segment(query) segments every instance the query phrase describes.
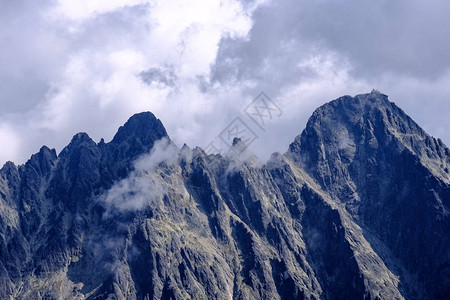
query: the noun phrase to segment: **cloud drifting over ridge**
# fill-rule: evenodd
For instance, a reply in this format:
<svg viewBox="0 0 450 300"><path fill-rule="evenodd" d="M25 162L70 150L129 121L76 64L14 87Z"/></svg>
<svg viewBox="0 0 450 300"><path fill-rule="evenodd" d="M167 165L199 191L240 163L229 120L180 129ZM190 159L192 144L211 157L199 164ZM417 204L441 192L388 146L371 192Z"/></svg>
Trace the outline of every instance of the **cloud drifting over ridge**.
<svg viewBox="0 0 450 300"><path fill-rule="evenodd" d="M362 93L376 88L387 94L430 133L450 143L449 127L450 43L445 37L449 36L450 26L446 13L450 7L444 0L425 4L421 1L384 1L376 2L350 0L338 1L239 1L235 0L217 1L149 1L139 0L101 1L40 1L39 5L31 1L0 1L0 119L0 164L10 159L21 164L43 144L61 149L77 131L87 131L94 139L111 138L117 128L133 113L149 110L162 120L171 138L179 145L186 142L191 146L207 146L237 115L250 125L259 137L249 149L264 158L274 151L284 151L295 136L301 132L314 108L341 95ZM274 121L262 132L243 113L243 109L260 91L264 91L283 109L283 115Z"/></svg>
<svg viewBox="0 0 450 300"><path fill-rule="evenodd" d="M99 198L106 209L105 218L109 218L118 213L133 212L139 211L148 207L160 207L153 204L161 204L164 196L170 191L165 177L160 175L157 171L160 164L175 167L182 157L182 153L169 139L164 137L156 142L150 153L141 155L134 163L135 169L128 177L121 180L116 183ZM183 195L187 192L184 187L182 180L175 175L169 180L176 187L178 194Z"/></svg>

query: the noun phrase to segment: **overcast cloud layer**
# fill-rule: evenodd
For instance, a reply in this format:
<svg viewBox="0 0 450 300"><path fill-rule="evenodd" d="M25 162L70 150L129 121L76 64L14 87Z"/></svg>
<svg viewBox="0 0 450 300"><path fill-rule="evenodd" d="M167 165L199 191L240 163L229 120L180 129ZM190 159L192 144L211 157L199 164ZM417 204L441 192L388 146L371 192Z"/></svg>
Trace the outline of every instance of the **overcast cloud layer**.
<svg viewBox="0 0 450 300"><path fill-rule="evenodd" d="M270 1L229 0L155 1L133 0L100 1L94 0L44 0L38 1L0 0L0 165L9 160L22 164L44 144L60 151L77 131L85 131L97 142L103 137L109 141L116 131L133 113L151 110L164 124L175 144L206 147L213 140L220 146L219 135L237 116L253 130L257 138L249 149L264 159L275 151L284 152L295 136L301 132L314 109L324 103L343 95L369 92L374 88L386 94L432 135L450 145L450 38L450 3L446 1L408 1L322 0L312 1L292 0ZM263 90L283 111L261 129L242 111Z"/></svg>

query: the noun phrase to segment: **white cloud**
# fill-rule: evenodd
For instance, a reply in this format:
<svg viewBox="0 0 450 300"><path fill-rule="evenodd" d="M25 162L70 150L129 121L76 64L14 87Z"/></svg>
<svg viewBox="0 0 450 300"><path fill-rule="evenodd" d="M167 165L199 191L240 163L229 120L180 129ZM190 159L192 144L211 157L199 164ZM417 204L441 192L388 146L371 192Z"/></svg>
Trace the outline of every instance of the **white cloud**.
<svg viewBox="0 0 450 300"><path fill-rule="evenodd" d="M50 14L62 15L67 18L76 20L89 18L99 14L107 13L127 6L134 6L140 4L146 3L148 1L140 0L79 0L75 1L71 0L57 0L57 6L53 8L50 12Z"/></svg>
<svg viewBox="0 0 450 300"><path fill-rule="evenodd" d="M106 218L113 217L116 213L131 212L138 211L150 206L157 206L162 200L163 195L166 191L162 181L158 176L150 174L140 175L132 174L127 178L122 180L115 184L106 194L99 198L105 205L107 210L104 216Z"/></svg>
<svg viewBox="0 0 450 300"><path fill-rule="evenodd" d="M152 172L157 168L160 163L165 163L168 165L172 165L178 161L178 155L179 149L167 138L163 138L155 143L150 153L142 156L135 161L135 169L139 171L146 172Z"/></svg>
<svg viewBox="0 0 450 300"><path fill-rule="evenodd" d="M138 211L150 206L153 207L159 207L164 195L168 192L168 189L165 177L161 177L157 171L158 167L162 163L173 166L179 159L179 150L168 138L162 138L156 142L150 153L142 155L135 162L135 170L126 178L116 183L105 193L99 197L99 201L103 202L107 210L105 214L106 218L113 217L115 213L132 212ZM177 187L182 195L186 192L181 180L172 174L171 185L178 183Z"/></svg>
<svg viewBox="0 0 450 300"><path fill-rule="evenodd" d="M2 145L0 152L0 161L6 162L7 161L13 161L19 159L18 152L21 145L20 139L16 132L7 124L0 124L0 145Z"/></svg>
<svg viewBox="0 0 450 300"><path fill-rule="evenodd" d="M110 139L118 128L134 113L150 110L162 120L174 143L205 146L212 140L237 116L254 126L241 110L261 91L265 91L285 112L264 131L254 128L259 137L249 150L266 159L272 151L284 151L292 140L304 127L309 116L316 107L343 94L355 94L369 91L374 88L386 93L432 134L440 136L449 144L448 101L450 44L443 38L450 27L445 16L446 3L439 1L424 7L419 1L385 1L375 4L353 0L340 1L339 5L329 1L241 1L233 0L155 1L133 0L107 1L63 1L34 3L30 1L0 2L0 105L0 117L3 125L0 138L3 147L0 162L13 159L21 164L43 144L62 149L77 131L87 131L95 140ZM144 82L140 74L148 70L158 75L159 80Z"/></svg>

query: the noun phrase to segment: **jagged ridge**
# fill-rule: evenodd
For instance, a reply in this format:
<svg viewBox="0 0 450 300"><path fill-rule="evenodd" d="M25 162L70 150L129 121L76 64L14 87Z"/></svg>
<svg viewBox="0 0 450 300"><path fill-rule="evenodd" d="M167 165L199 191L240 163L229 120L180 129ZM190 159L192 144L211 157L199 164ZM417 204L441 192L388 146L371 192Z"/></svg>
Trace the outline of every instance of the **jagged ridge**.
<svg viewBox="0 0 450 300"><path fill-rule="evenodd" d="M252 159L239 162L234 157L208 156L199 148L191 150L186 145L180 150L171 142L161 122L150 113L136 114L121 128L110 143L92 141L86 133L77 134L60 154L44 147L23 166L7 163L0 171L0 297L14 299L42 298L57 299L217 299L443 299L450 293L449 212L450 193L449 180L450 151L444 144L428 135L382 93L373 92L355 97L346 96L326 104L315 111L302 134L297 137L284 155L276 154L262 166Z"/></svg>

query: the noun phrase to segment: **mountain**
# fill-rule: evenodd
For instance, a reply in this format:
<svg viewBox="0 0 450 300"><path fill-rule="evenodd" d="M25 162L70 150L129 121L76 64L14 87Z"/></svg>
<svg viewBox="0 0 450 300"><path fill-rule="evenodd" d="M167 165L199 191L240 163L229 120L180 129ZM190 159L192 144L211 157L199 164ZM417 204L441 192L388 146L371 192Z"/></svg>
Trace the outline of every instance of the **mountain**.
<svg viewBox="0 0 450 300"><path fill-rule="evenodd" d="M85 133L76 134L68 146L58 154L45 146L21 167L8 161L0 171L0 299L446 299L450 293L450 151L442 142L431 137L383 94L375 91L369 94L342 97L324 105L315 111L301 134L295 138L285 154L276 153L263 165L250 155L207 155L201 148L177 147L170 139L161 122L150 112L133 115L109 143L96 143ZM236 138L232 146L241 149L241 141Z"/></svg>

